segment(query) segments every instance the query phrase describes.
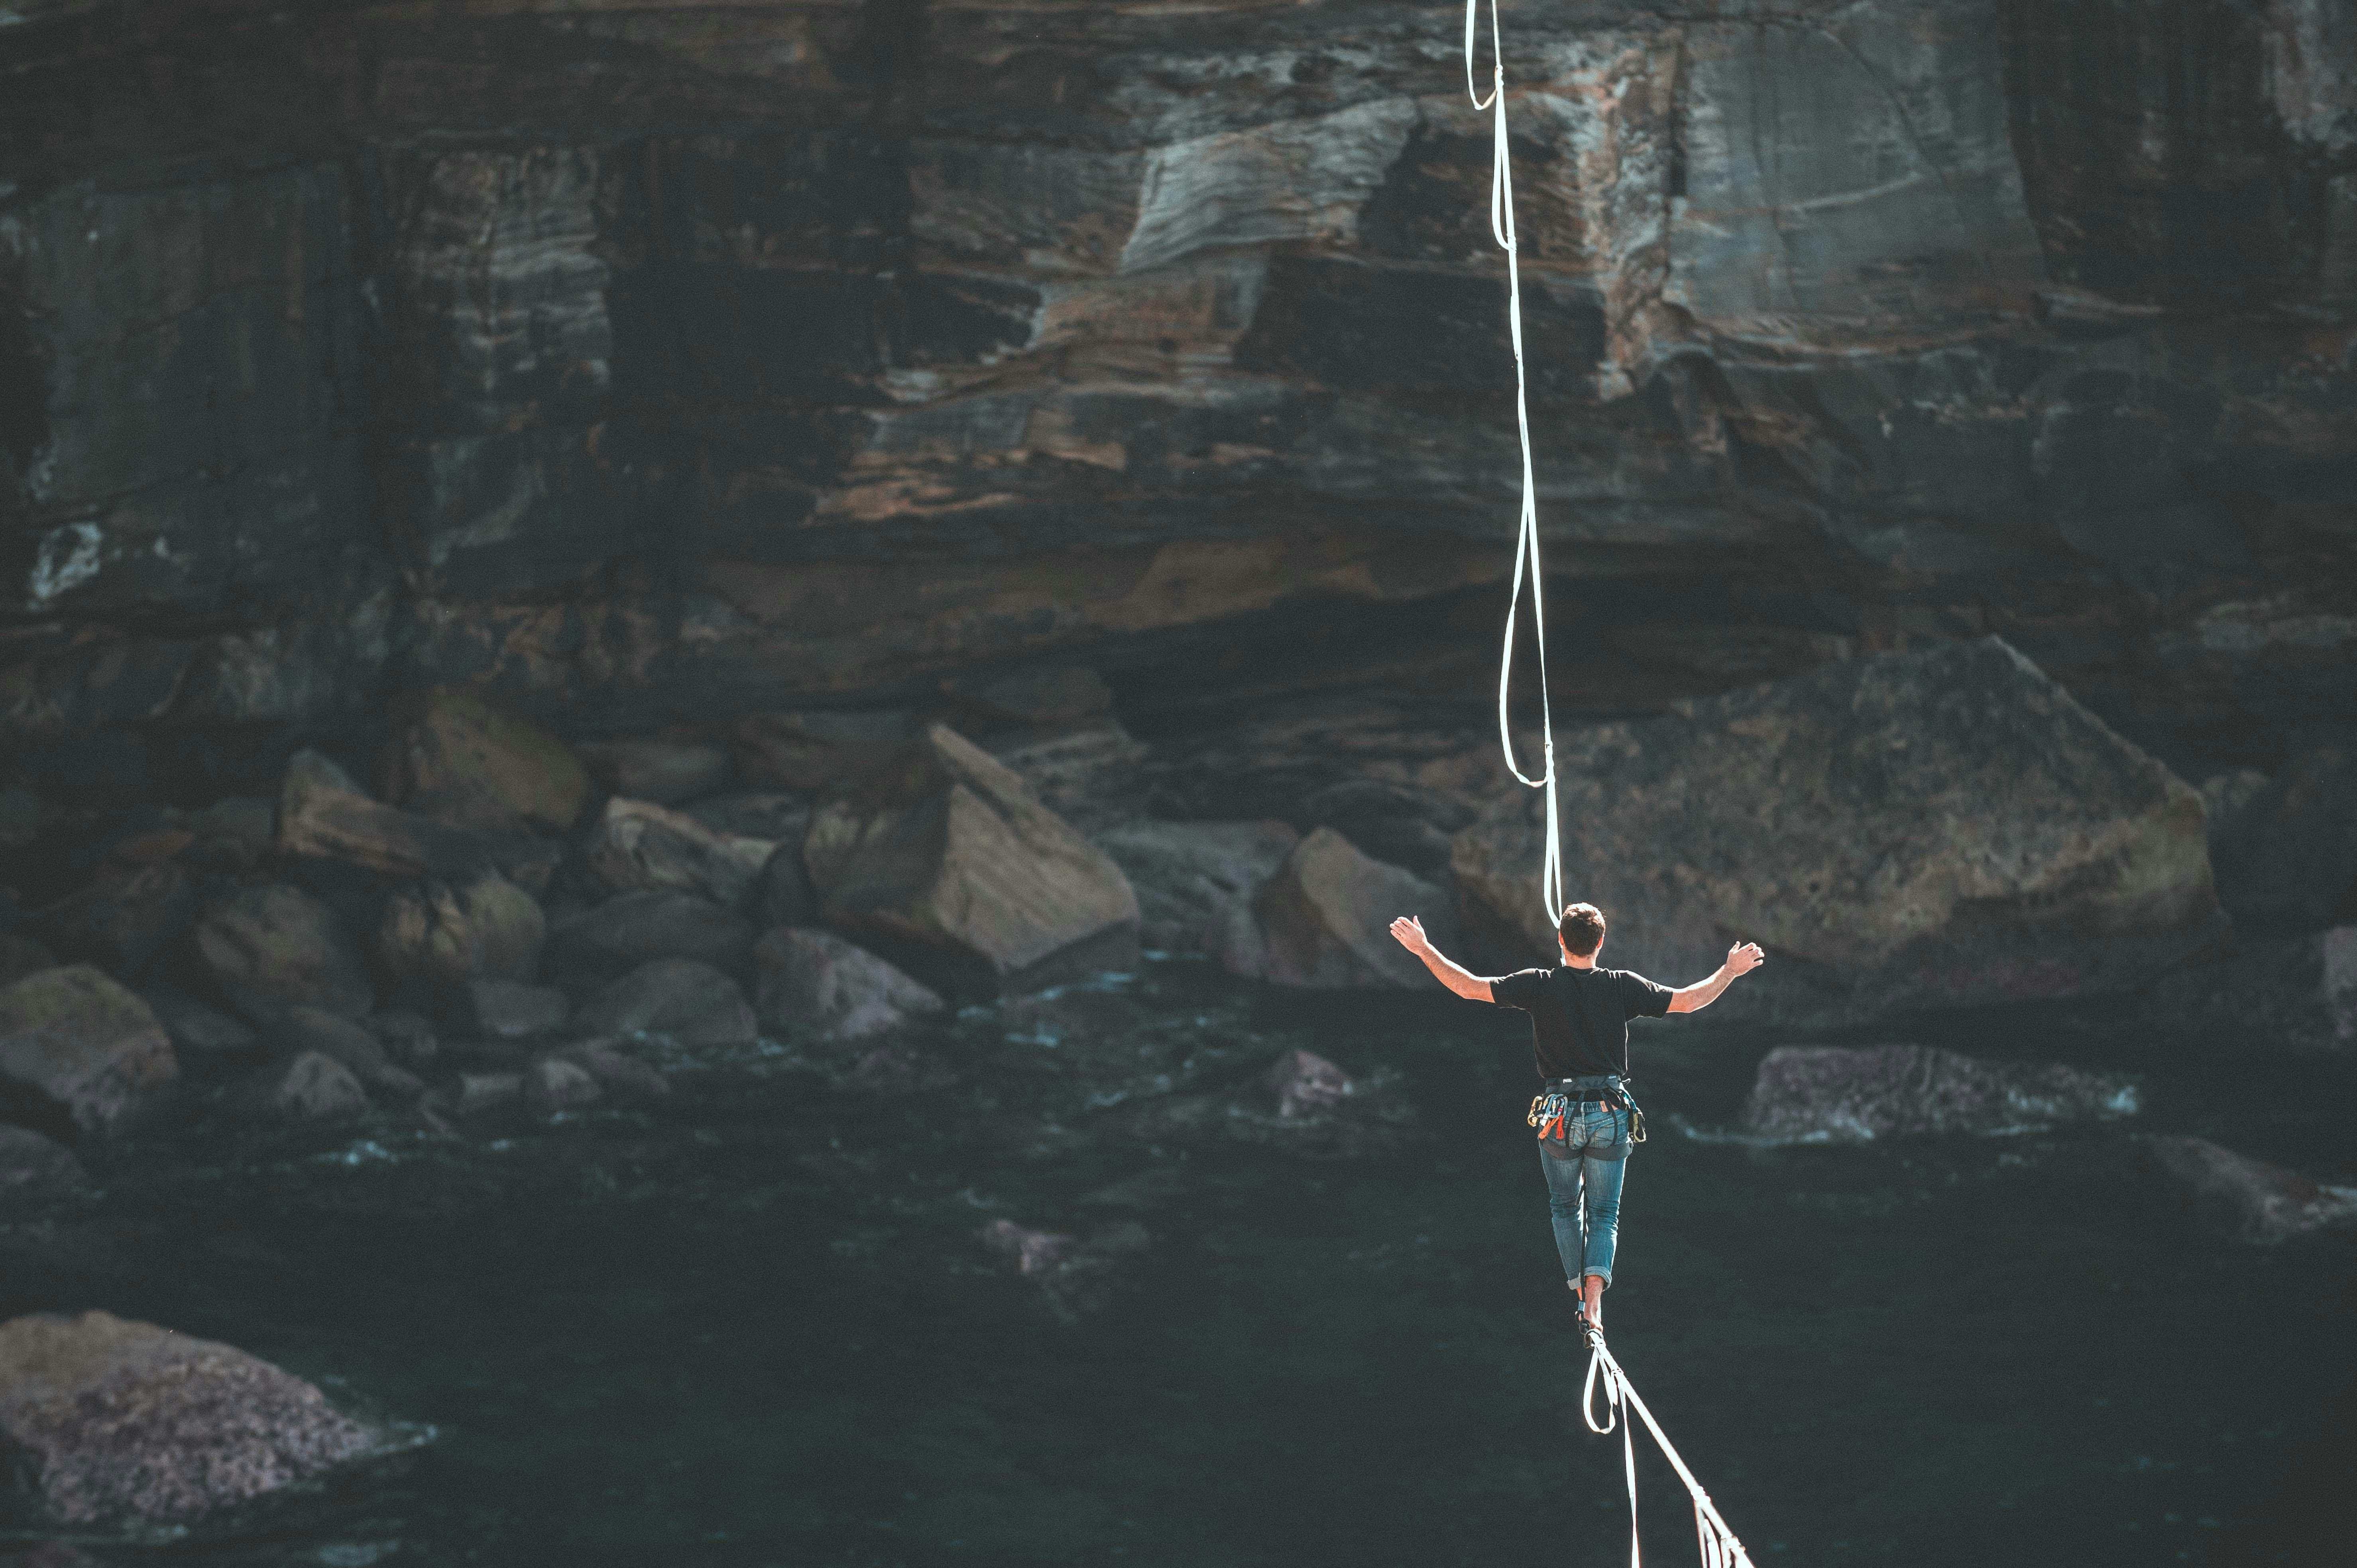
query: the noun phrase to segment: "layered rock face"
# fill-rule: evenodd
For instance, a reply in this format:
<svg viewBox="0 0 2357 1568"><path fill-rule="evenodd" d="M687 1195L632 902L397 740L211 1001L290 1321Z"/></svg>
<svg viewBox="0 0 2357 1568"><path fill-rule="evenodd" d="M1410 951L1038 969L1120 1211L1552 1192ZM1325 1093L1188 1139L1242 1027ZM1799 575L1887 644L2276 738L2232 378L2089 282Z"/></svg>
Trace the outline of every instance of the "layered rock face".
<svg viewBox="0 0 2357 1568"><path fill-rule="evenodd" d="M577 735L891 695L1059 649L1078 650L1132 707L1189 706L1244 688L1367 679L1370 659L1477 647L1504 563L1515 478L1501 263L1486 233L1487 124L1464 102L1451 6L1006 6L921 0L686 9L597 0L424 15L399 5L91 5L27 0L0 50L0 732L43 779L118 784L148 769L192 793L275 772L294 737L370 719L391 690L483 686ZM2130 7L2077 0L1875 0L1739 16L1527 6L1506 17L1535 435L1552 566L1574 606L1579 696L1619 712L1802 670L1838 654L1996 630L2181 771L2278 764L2282 726L2347 714L2357 653L2349 562L2357 472L2357 166L2352 30L2330 0ZM468 742L463 723L396 755L395 803L423 811Z"/></svg>

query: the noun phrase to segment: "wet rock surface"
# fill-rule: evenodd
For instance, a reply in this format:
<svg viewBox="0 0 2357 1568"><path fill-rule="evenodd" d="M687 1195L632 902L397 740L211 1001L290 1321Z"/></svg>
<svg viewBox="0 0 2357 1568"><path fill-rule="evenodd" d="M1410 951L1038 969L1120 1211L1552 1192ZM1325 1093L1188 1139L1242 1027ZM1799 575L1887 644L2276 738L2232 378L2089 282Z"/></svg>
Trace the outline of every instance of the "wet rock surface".
<svg viewBox="0 0 2357 1568"><path fill-rule="evenodd" d="M687 959L659 959L642 965L596 993L578 1009L575 1026L595 1035L666 1036L684 1047L739 1046L752 1042L759 1034L759 1020L734 979L709 965Z"/></svg>
<svg viewBox="0 0 2357 1568"><path fill-rule="evenodd" d="M2169 1136L2152 1139L2147 1146L2161 1175L2189 1199L2205 1227L2216 1234L2248 1244L2274 1244L2314 1231L2357 1226L2357 1187L2321 1185L2293 1171L2244 1155L2200 1137Z"/></svg>
<svg viewBox="0 0 2357 1568"><path fill-rule="evenodd" d="M2005 1134L2078 1122L2102 1122L2135 1116L2141 1108L2141 1093L2134 1079L2051 1064L1989 1061L1929 1047L1899 1045L1869 1047L1781 1047L1760 1064L1743 1117L1757 1131L1790 1137L1866 1139L1951 1133Z"/></svg>
<svg viewBox="0 0 2357 1568"><path fill-rule="evenodd" d="M189 1524L325 1475L368 1455L377 1439L367 1427L337 1412L313 1385L233 1348L99 1311L74 1317L33 1315L0 1325L0 1433L33 1460L19 1472L39 1515L51 1524L113 1530Z"/></svg>
<svg viewBox="0 0 2357 1568"><path fill-rule="evenodd" d="M763 1024L778 1029L802 1027L829 1041L851 1041L904 1027L913 1021L942 1013L946 1005L939 995L878 957L827 931L782 927L765 934L754 950L756 1011Z"/></svg>
<svg viewBox="0 0 2357 1568"><path fill-rule="evenodd" d="M311 1122L345 1121L361 1116L371 1106L370 1095L358 1072L337 1057L318 1050L305 1050L254 1075L239 1087L237 1097L242 1108L253 1117Z"/></svg>

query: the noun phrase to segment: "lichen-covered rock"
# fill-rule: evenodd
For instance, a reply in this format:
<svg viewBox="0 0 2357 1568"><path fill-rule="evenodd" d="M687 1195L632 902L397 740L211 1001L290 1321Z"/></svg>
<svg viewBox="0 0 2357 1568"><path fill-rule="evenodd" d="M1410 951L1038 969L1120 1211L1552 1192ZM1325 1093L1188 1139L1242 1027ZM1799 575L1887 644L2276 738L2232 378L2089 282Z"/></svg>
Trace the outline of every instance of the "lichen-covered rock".
<svg viewBox="0 0 2357 1568"><path fill-rule="evenodd" d="M1728 1015L1858 1020L1909 1008L2031 1000L2098 992L2138 983L2215 937L2224 926L2212 890L2201 796L2093 716L1999 639L1838 663L1797 680L1678 704L1663 718L1566 734L1557 740L1566 893L1607 911L1610 961L1677 984L1711 972L1733 939L1760 941L1774 961L1716 1004ZM1534 957L1552 951L1552 928L1535 896L1543 839L1539 794L1502 803L1456 837L1453 865L1465 897L1494 928L1519 932Z"/></svg>
<svg viewBox="0 0 2357 1568"><path fill-rule="evenodd" d="M1781 1047L1761 1061L1745 1112L1746 1122L1758 1131L1784 1137L1853 1140L1948 1133L2002 1134L2082 1122L2106 1122L2136 1115L2141 1108L2141 1093L2134 1079L2052 1064L1992 1061L1915 1044L1867 1047Z"/></svg>
<svg viewBox="0 0 2357 1568"><path fill-rule="evenodd" d="M428 694L395 745L386 794L414 812L458 826L504 832L532 827L559 832L571 828L588 801L589 781L579 759L564 744L540 727L471 692L439 687Z"/></svg>
<svg viewBox="0 0 2357 1568"><path fill-rule="evenodd" d="M16 1471L32 1509L52 1526L110 1530L188 1524L315 1479L371 1453L377 1434L333 1409L313 1385L232 1348L95 1311L71 1317L37 1314L0 1325L0 1435L23 1456Z"/></svg>
<svg viewBox="0 0 2357 1568"><path fill-rule="evenodd" d="M167 860L132 870L113 870L79 893L41 913L40 929L49 947L64 960L92 963L123 979L132 978L193 921L199 900L193 881L178 863Z"/></svg>
<svg viewBox="0 0 2357 1568"><path fill-rule="evenodd" d="M1256 895L1252 907L1262 940L1257 965L1242 971L1283 984L1311 987L1422 986L1431 983L1423 964L1388 935L1393 918L1417 916L1434 942L1445 950L1455 944L1456 924L1450 899L1443 890L1403 869L1369 858L1334 830L1320 827L1302 839Z"/></svg>
<svg viewBox="0 0 2357 1568"><path fill-rule="evenodd" d="M307 1050L259 1070L242 1086L235 1103L250 1117L268 1121L318 1122L348 1120L366 1113L371 1100L359 1074L339 1058L321 1050Z"/></svg>
<svg viewBox="0 0 2357 1568"><path fill-rule="evenodd" d="M589 865L608 888L618 893L664 888L698 894L733 909L745 904L779 844L774 842L715 832L692 816L651 802L616 798L610 800L586 850Z"/></svg>
<svg viewBox="0 0 2357 1568"><path fill-rule="evenodd" d="M2315 1230L2357 1225L2357 1187L2322 1185L2288 1169L2244 1156L2201 1137L2173 1135L2153 1138L2148 1147L2164 1177L2190 1199L2203 1225L2216 1233L2248 1244L2273 1244Z"/></svg>
<svg viewBox="0 0 2357 1568"><path fill-rule="evenodd" d="M622 973L658 958L689 958L734 973L745 968L757 934L749 919L705 897L675 890L651 889L621 895L558 920L552 927L544 966L554 972L605 977Z"/></svg>
<svg viewBox="0 0 2357 1568"><path fill-rule="evenodd" d="M733 770L729 753L721 746L701 740L650 736L582 744L576 749L601 784L614 795L669 806L697 800L726 789Z"/></svg>
<svg viewBox="0 0 2357 1568"><path fill-rule="evenodd" d="M1216 954L1223 950L1230 923L1240 908L1248 911L1251 900L1300 840L1300 833L1281 821L1169 822L1136 819L1097 832L1092 840L1121 866L1137 896L1141 913L1140 940L1149 949Z"/></svg>
<svg viewBox="0 0 2357 1568"><path fill-rule="evenodd" d="M396 982L433 994L447 993L479 979L527 983L536 979L547 930L544 912L532 896L494 873L486 873L460 885L432 882L404 886L386 900L378 937L378 956L384 972Z"/></svg>
<svg viewBox="0 0 2357 1568"><path fill-rule="evenodd" d="M850 932L933 987L952 995L992 995L1035 989L1099 969L1133 967L1136 961L1137 900L1116 864L1038 801L1012 772L955 733L937 725L852 790L814 814L802 852L827 924Z"/></svg>
<svg viewBox="0 0 2357 1568"><path fill-rule="evenodd" d="M707 964L683 959L662 959L644 964L596 993L577 1011L575 1026L597 1035L667 1036L683 1048L748 1046L759 1037L758 1017L733 979Z"/></svg>
<svg viewBox="0 0 2357 1568"><path fill-rule="evenodd" d="M0 1090L32 1114L87 1137L120 1136L161 1108L178 1087L178 1069L169 1040L143 1000L93 967L77 964L43 971L0 990Z"/></svg>
<svg viewBox="0 0 2357 1568"><path fill-rule="evenodd" d="M197 957L223 1000L250 1022L264 1023L289 1006L312 1005L357 1019L374 1006L374 989L339 918L326 904L294 886L274 883L242 887L206 906L194 929Z"/></svg>
<svg viewBox="0 0 2357 1568"><path fill-rule="evenodd" d="M939 995L877 956L829 932L806 929L782 928L768 932L755 947L756 1012L762 1022L775 1028L797 1027L814 1031L823 1040L853 1041L904 1026L915 1019L942 1012L946 1004Z"/></svg>
<svg viewBox="0 0 2357 1568"><path fill-rule="evenodd" d="M31 1129L0 1123L0 1215L12 1213L64 1197L84 1185L88 1177L80 1161L70 1149Z"/></svg>

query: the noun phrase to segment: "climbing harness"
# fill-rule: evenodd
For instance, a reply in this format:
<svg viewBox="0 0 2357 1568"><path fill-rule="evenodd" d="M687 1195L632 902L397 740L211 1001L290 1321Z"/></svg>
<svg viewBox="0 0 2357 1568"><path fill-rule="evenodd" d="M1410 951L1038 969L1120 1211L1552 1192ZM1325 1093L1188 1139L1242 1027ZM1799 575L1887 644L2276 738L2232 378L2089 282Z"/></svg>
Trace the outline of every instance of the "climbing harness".
<svg viewBox="0 0 2357 1568"><path fill-rule="evenodd" d="M1630 1499L1631 1528L1631 1568L1641 1568L1636 1505L1636 1476L1630 1412L1641 1419L1689 1492L1694 1509L1703 1568L1752 1568L1747 1552L1631 1386L1607 1346L1603 1334L1582 1316L1582 1328L1592 1355L1581 1398L1581 1413L1591 1433L1608 1436L1617 1424L1624 1437L1624 1467ZM1596 1415L1594 1398L1599 1376L1604 1384L1607 1402L1601 1425Z"/></svg>
<svg viewBox="0 0 2357 1568"><path fill-rule="evenodd" d="M1491 188L1491 224L1494 241L1506 252L1509 280L1509 324L1516 381L1516 411L1521 458L1521 498L1512 587L1503 636L1498 711L1501 746L1509 770L1524 786L1544 790L1545 828L1542 888L1547 923L1553 926L1564 906L1551 705L1547 682L1543 585L1524 367L1517 244L1512 183L1502 57L1495 0L1491 0L1493 70L1491 92L1486 100L1479 93L1474 74L1479 0L1466 0L1465 59L1467 88L1475 110L1493 112L1493 174ZM1541 698L1543 770L1537 779L1523 774L1516 758L1509 715L1509 695L1517 618L1526 568L1529 575Z"/></svg>
<svg viewBox="0 0 2357 1568"><path fill-rule="evenodd" d="M1587 1105L1598 1105L1629 1114L1629 1143L1641 1144L1647 1139L1643 1113L1627 1090L1625 1080L1620 1086L1589 1090L1549 1090L1534 1098L1525 1122L1534 1129L1545 1153L1559 1158L1572 1157L1568 1144L1571 1121Z"/></svg>
<svg viewBox="0 0 2357 1568"><path fill-rule="evenodd" d="M1553 925L1564 905L1551 711L1546 672L1543 588L1526 390L1502 49L1495 0L1490 0L1492 61L1491 91L1486 99L1479 91L1475 73L1480 0L1467 0L1464 52L1468 92L1476 112L1491 111L1493 137L1491 223L1494 241L1506 252L1509 284L1509 323L1516 381L1516 411L1521 458L1521 501L1512 595L1506 619L1499 685L1500 736L1507 767L1521 784L1544 790L1546 823L1541 889L1548 924ZM1592 1355L1582 1394L1582 1416L1591 1432L1606 1436L1618 1425L1624 1438L1624 1466L1630 1498L1631 1568L1641 1568L1631 1411L1644 1423L1691 1494L1704 1568L1752 1568L1747 1552L1632 1388L1598 1328L1582 1316L1581 1326ZM1509 715L1509 696L1515 631L1525 572L1529 573L1541 699L1543 769L1536 779L1523 773L1516 759ZM1543 1139L1565 1135L1566 1119L1582 1101L1558 1092L1534 1098L1528 1120ZM1607 1400L1602 1424L1598 1424L1593 1397L1600 1378ZM1632 1142L1643 1141L1641 1115L1631 1101Z"/></svg>

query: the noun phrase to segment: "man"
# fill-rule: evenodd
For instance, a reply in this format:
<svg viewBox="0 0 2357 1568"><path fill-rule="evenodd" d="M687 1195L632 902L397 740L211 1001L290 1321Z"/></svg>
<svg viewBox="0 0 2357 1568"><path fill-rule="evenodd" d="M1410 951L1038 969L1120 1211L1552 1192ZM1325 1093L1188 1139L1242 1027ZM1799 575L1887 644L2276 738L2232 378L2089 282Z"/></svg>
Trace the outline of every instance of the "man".
<svg viewBox="0 0 2357 1568"><path fill-rule="evenodd" d="M1573 1103L1566 1121L1565 1158L1541 1151L1556 1242L1566 1277L1587 1319L1600 1330L1600 1296L1610 1283L1625 1165L1631 1147L1630 1110L1621 1084L1628 1057L1627 1022L1631 1017L1695 1013L1716 1000L1734 980L1765 961L1757 944L1736 943L1717 972L1703 982L1674 991L1635 973L1596 967L1606 929L1606 917L1594 905L1579 903L1566 908L1558 923L1559 968L1527 970L1495 979L1477 977L1436 950L1415 918L1397 918L1389 929L1443 984L1460 997L1512 1006L1531 1014L1534 1059L1544 1089Z"/></svg>

